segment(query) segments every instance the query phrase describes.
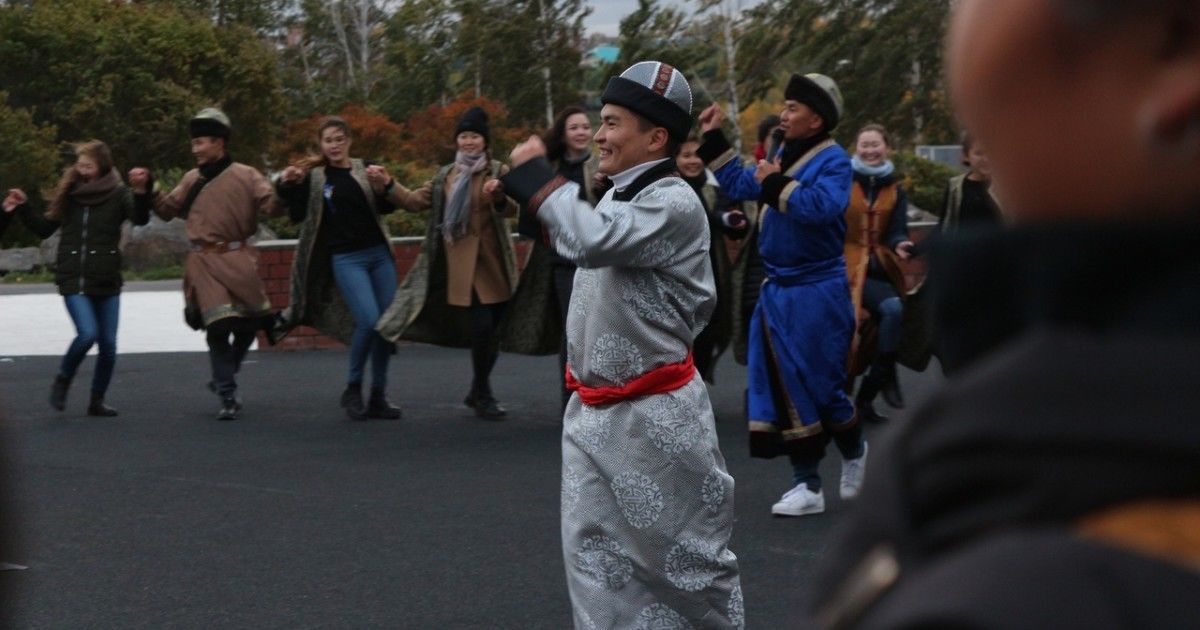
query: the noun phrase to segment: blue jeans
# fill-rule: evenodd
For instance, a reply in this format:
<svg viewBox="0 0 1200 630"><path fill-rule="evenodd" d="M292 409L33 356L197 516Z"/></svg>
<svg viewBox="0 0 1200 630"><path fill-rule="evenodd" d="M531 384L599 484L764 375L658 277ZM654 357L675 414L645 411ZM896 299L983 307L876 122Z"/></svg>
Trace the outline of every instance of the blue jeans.
<svg viewBox="0 0 1200 630"><path fill-rule="evenodd" d="M62 376L72 379L92 345L97 344L99 352L92 383L92 391L103 394L107 389L112 377L116 355L116 341L119 318L120 295L92 296L80 294L64 296L65 305L77 331L77 335L69 347L62 360L59 371Z"/></svg>
<svg viewBox="0 0 1200 630"><path fill-rule="evenodd" d="M367 356L371 356L373 389L382 389L386 386L387 370L392 346L375 331L375 325L394 297L397 286L397 275L394 261L387 246L379 245L374 247L332 256L332 268L335 281L355 321L355 327L351 344L348 383L362 383Z"/></svg>

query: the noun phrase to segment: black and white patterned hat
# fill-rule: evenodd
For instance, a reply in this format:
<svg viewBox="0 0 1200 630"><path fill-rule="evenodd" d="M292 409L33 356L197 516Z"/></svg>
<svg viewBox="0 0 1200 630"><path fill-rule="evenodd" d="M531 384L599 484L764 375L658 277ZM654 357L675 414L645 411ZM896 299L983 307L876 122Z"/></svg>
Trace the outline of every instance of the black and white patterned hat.
<svg viewBox="0 0 1200 630"><path fill-rule="evenodd" d="M619 76L611 78L601 97L602 103L622 106L644 117L656 125L666 128L673 140L682 141L686 139L692 125L691 111L693 100L689 83L681 72L668 64L655 61L644 61L633 64Z"/></svg>

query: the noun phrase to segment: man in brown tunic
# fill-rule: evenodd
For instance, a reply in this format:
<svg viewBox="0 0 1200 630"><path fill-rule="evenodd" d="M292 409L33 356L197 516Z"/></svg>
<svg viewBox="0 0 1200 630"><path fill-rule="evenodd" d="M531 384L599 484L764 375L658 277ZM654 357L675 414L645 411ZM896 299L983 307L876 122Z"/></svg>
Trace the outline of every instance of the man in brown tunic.
<svg viewBox="0 0 1200 630"><path fill-rule="evenodd" d="M186 233L192 247L186 261L183 289L186 303L185 315L189 325L206 331L212 370L210 388L222 398L218 420L234 420L241 411L235 376L258 330L268 329L271 318L270 304L257 273L257 252L247 240L258 231L258 213L274 213L274 192L267 179L253 167L232 161L226 149L231 130L229 119L222 111L210 108L201 111L190 122L191 149L198 167L186 173L175 188L167 195L154 190L149 170L135 167L128 177L139 203L150 205L163 221L179 217L186 220Z"/></svg>

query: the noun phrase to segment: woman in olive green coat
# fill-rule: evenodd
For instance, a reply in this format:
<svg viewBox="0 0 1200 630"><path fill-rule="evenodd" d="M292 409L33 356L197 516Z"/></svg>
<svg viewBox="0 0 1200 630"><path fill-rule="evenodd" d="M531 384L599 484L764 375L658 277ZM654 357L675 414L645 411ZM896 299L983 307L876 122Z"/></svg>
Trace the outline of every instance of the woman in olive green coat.
<svg viewBox="0 0 1200 630"><path fill-rule="evenodd" d="M104 404L104 397L112 376L116 355L116 336L119 317L119 301L122 282L119 243L122 225L127 219L140 226L148 222L148 213L136 211L131 193L113 167L111 152L103 142L92 140L76 147L76 163L64 172L47 212L43 216L30 209L27 195L20 189L10 189L3 203L4 212L18 214L29 229L43 239L61 229L56 261L56 284L77 330L76 336L63 358L50 395L50 403L55 409L64 410L70 382L92 345L98 345L99 350L87 413L93 416L116 416L118 411Z"/></svg>

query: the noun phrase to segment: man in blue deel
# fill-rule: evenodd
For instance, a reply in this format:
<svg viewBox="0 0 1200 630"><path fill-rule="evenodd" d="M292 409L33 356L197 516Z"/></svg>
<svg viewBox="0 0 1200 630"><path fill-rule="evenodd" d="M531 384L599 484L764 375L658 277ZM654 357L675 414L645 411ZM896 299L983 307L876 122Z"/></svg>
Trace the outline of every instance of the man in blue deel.
<svg viewBox="0 0 1200 630"><path fill-rule="evenodd" d="M743 167L721 129L725 116L715 103L698 118L705 138L699 152L731 200L757 200L763 207L757 245L767 274L750 325L748 356L748 414L751 456L771 458L787 454L793 465L793 486L772 508L773 515L797 516L824 512L825 504L818 468L828 440L832 439L844 458L839 494L844 499L854 499L862 482L867 449L854 407L845 391L847 358L855 323L843 253L846 226L844 217L852 183L851 158L829 137L842 115L842 96L835 82L824 74L793 75L785 90L785 103L780 115L781 147L756 165Z"/></svg>

